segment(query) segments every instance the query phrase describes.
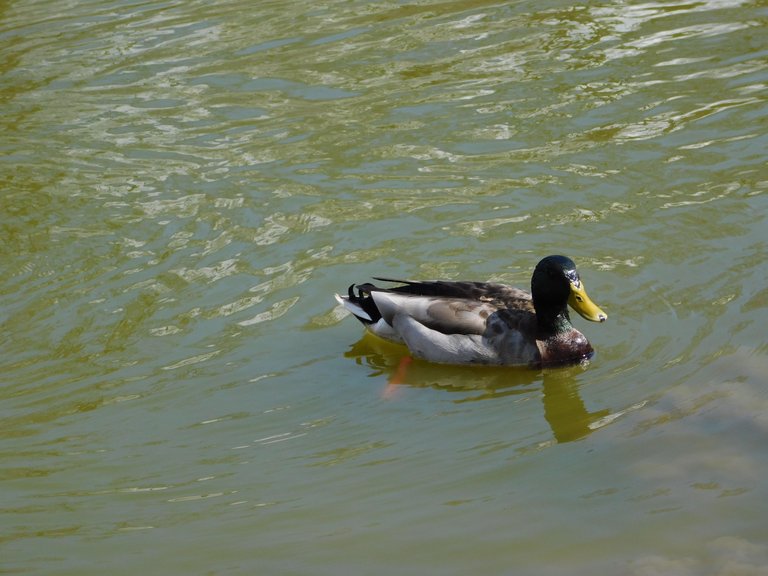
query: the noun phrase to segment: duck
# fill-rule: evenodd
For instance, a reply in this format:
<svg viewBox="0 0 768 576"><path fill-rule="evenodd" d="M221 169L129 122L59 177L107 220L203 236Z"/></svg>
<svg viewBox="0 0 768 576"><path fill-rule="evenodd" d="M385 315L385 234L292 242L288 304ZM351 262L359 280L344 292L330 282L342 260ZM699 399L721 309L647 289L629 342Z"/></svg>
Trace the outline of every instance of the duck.
<svg viewBox="0 0 768 576"><path fill-rule="evenodd" d="M594 350L587 338L572 325L568 310L569 306L587 320L601 323L607 321L607 315L588 296L573 259L560 255L550 255L540 260L532 272L530 292L504 284L491 282L433 280L429 281L399 280L374 276L376 281L400 285L387 288L370 283L352 284L345 295L334 295L337 301L377 337L406 346L413 357L434 363L464 365L515 366L539 368L588 362L594 356Z"/></svg>

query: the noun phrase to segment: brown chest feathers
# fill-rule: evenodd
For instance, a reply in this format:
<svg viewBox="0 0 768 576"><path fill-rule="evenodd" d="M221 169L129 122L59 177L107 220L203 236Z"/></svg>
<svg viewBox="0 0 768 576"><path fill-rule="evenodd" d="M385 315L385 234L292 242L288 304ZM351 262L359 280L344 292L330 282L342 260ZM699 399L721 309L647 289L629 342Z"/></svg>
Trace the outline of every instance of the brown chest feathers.
<svg viewBox="0 0 768 576"><path fill-rule="evenodd" d="M589 359L593 356L594 350L584 335L574 328L570 330L553 335L546 339L537 341L538 346L541 356L541 365L545 367L579 363L580 361Z"/></svg>

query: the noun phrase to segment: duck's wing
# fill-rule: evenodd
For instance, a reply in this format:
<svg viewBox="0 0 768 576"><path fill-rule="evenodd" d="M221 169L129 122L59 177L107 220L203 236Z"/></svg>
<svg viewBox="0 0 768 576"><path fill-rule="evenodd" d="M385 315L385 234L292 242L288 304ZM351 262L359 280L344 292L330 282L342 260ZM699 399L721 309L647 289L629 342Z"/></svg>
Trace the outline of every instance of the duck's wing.
<svg viewBox="0 0 768 576"><path fill-rule="evenodd" d="M506 285L482 282L462 282L440 281L422 282L394 280L375 278L379 280L399 282L404 285L384 290L370 285L362 287L371 296L385 321L391 325L396 315L406 315L430 329L446 334L474 334L481 335L487 333L489 319L497 319L502 310L505 316L517 311L528 313L533 310L530 296L527 292Z"/></svg>
<svg viewBox="0 0 768 576"><path fill-rule="evenodd" d="M394 325L394 318L400 316L405 316L432 330L447 334L483 334L486 328L487 320L497 309L493 304L486 302L480 302L448 297L415 295L384 291L372 291L371 297L385 322L390 325Z"/></svg>
<svg viewBox="0 0 768 576"><path fill-rule="evenodd" d="M485 291L487 300L373 290L370 295L381 315L381 325L391 328L391 332L408 347L415 356L436 362L463 364L483 364L528 365L538 361L539 353L535 338L535 316L529 299L525 293L503 291L510 307L499 308L500 300L489 296L491 292ZM464 291L475 287L455 286L449 287ZM456 294L456 290L448 290L448 294Z"/></svg>
<svg viewBox="0 0 768 576"><path fill-rule="evenodd" d="M368 284L357 287L366 289L383 290L396 293L447 298L454 298L482 302L495 302L503 308L528 307L524 304L531 301L531 295L525 291L508 285L491 282L461 281L420 281L402 280L379 277L375 277L374 280L403 284L399 286L385 289Z"/></svg>
<svg viewBox="0 0 768 576"><path fill-rule="evenodd" d="M530 294L522 290L496 283L435 281L431 282L399 281L377 278L379 280L399 282L401 286L382 288L369 283L351 286L346 296L336 296L339 302L349 310L373 333L383 338L405 344L415 356L438 363L527 365L538 361L539 353L535 338L535 316Z"/></svg>

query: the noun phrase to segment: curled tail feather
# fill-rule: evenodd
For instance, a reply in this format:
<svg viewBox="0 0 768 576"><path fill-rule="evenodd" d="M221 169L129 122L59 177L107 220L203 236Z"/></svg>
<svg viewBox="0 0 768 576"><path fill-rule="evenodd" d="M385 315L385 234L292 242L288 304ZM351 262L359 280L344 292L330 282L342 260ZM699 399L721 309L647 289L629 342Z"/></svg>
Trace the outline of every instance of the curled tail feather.
<svg viewBox="0 0 768 576"><path fill-rule="evenodd" d="M370 284L356 285L352 284L348 289L348 296L335 295L337 301L355 316L359 320L364 324L374 324L381 319L381 315L373 299L370 295L370 290L376 287ZM357 296L355 293L355 288L357 288Z"/></svg>

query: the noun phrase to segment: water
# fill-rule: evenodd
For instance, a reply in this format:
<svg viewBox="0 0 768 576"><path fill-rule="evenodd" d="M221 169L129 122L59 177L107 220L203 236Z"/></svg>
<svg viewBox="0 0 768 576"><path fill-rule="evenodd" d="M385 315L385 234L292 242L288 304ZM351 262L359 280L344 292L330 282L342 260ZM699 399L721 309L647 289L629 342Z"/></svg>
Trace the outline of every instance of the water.
<svg viewBox="0 0 768 576"><path fill-rule="evenodd" d="M343 574L768 574L765 517L768 419L765 263L768 48L764 31L768 12L762 3L728 1L582 5L563 2L163 2L45 2L4 3L0 9L2 364L0 470L0 572L12 574ZM575 259L592 297L610 316L604 325L575 321L598 351L590 366L544 371L441 368L418 362L398 374L402 350L368 338L335 304L332 294L373 275L489 279L525 286L539 257L561 252Z"/></svg>

